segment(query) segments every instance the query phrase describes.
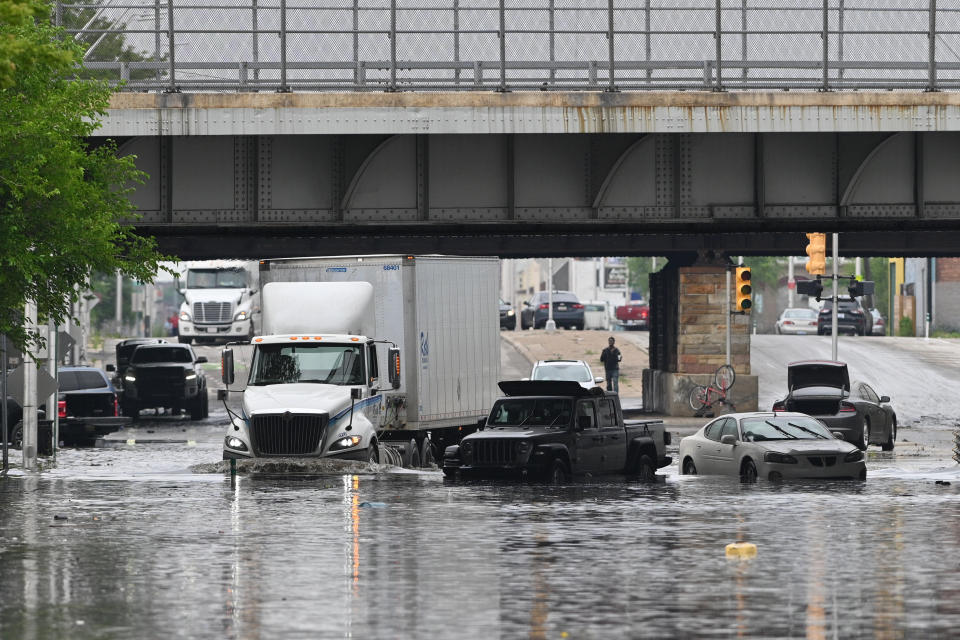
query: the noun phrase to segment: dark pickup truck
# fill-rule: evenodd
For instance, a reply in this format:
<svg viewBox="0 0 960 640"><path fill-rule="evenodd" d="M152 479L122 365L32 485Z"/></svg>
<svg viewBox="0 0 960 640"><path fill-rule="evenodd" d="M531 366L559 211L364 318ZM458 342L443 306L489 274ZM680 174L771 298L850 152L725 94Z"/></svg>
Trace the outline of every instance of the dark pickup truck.
<svg viewBox="0 0 960 640"><path fill-rule="evenodd" d="M664 453L671 437L660 420L624 421L618 395L604 391L598 387L587 389L573 381L503 381L498 384L506 396L497 400L487 418L480 423L480 430L463 438L460 443L446 448L443 461L443 472L448 478L482 476L542 480L553 483L563 483L571 475L627 474L637 476L646 481L654 480L656 470L671 464L671 458Z"/></svg>
<svg viewBox="0 0 960 640"><path fill-rule="evenodd" d="M169 343L139 344L133 351L123 375L122 413L136 420L142 408L166 408L175 413L185 410L189 411L191 419L198 420L208 417L208 398L206 380L201 364L207 362L206 356L197 357L190 345Z"/></svg>
<svg viewBox="0 0 960 640"><path fill-rule="evenodd" d="M121 429L131 423L130 418L119 416L117 398L114 388L104 371L91 367L61 367L58 372L59 386L57 408L59 419L59 441L66 446L92 446L98 438ZM19 448L23 436L21 419L22 409L15 399L8 398L8 413L10 427L9 440L15 448ZM44 436L51 433L52 423L46 414L45 407L41 407L39 435L41 453L48 451Z"/></svg>

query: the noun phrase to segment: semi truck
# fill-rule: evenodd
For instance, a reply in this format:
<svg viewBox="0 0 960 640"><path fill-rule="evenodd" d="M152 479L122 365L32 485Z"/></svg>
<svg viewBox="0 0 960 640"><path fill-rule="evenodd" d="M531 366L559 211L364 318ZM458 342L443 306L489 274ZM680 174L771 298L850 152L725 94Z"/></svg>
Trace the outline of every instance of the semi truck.
<svg viewBox="0 0 960 640"><path fill-rule="evenodd" d="M271 457L327 457L389 463L413 467L430 465L447 446L476 430L496 398L500 370L498 301L499 262L498 258L386 255L266 260L260 263L263 332L254 337L249 373L238 412L228 409L231 418L223 443L223 459ZM223 350L223 380L227 388L217 395L226 400L234 382L233 348Z"/></svg>
<svg viewBox="0 0 960 640"><path fill-rule="evenodd" d="M176 287L183 298L178 317L178 338L181 343L219 343L250 339L256 330L254 317L259 307L254 263L247 263L240 261L213 261L190 265Z"/></svg>

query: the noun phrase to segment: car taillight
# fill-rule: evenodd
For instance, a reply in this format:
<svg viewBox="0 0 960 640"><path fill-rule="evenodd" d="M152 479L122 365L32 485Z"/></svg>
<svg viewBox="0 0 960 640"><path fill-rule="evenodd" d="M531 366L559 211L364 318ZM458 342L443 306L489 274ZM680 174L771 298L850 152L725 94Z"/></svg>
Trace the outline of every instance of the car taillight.
<svg viewBox="0 0 960 640"><path fill-rule="evenodd" d="M548 304L544 303L539 305L539 309L544 309L542 310L548 309Z"/></svg>
<svg viewBox="0 0 960 640"><path fill-rule="evenodd" d="M63 418L67 417L66 408L66 400L59 400L57 404L58 408L58 417Z"/></svg>
<svg viewBox="0 0 960 640"><path fill-rule="evenodd" d="M783 411L784 409L784 403L781 401L779 401L774 403L773 407L773 411Z"/></svg>
<svg viewBox="0 0 960 640"><path fill-rule="evenodd" d="M855 405L847 403L842 403L840 409L840 413L855 413L857 410Z"/></svg>
<svg viewBox="0 0 960 640"><path fill-rule="evenodd" d="M114 417L119 416L118 403L118 401L116 396L114 396L114 404L113 402L114 408Z"/></svg>
<svg viewBox="0 0 960 640"><path fill-rule="evenodd" d="M573 304L572 307L574 309L583 309L585 305L581 304L577 303L578 304Z"/></svg>
<svg viewBox="0 0 960 640"><path fill-rule="evenodd" d="M782 323L785 325L793 325L794 323L795 322L788 320L786 320Z"/></svg>
<svg viewBox="0 0 960 640"><path fill-rule="evenodd" d="M646 310L642 310L641 312L641 316L642 318L646 318L648 315L648 311Z"/></svg>

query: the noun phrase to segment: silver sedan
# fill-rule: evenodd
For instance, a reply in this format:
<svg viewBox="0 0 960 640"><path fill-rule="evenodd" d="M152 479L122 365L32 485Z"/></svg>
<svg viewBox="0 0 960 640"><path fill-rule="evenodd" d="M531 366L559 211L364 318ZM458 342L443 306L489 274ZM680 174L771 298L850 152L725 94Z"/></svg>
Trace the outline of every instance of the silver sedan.
<svg viewBox="0 0 960 640"><path fill-rule="evenodd" d="M817 330L818 311L804 307L802 308L789 308L784 310L777 321L775 327L776 334L791 334L795 335L816 334Z"/></svg>
<svg viewBox="0 0 960 640"><path fill-rule="evenodd" d="M725 415L715 419L694 434L681 440L678 455L681 475L739 475L743 481L752 482L763 477L772 481L796 478L840 478L866 480L865 456L856 446L837 437L819 421L805 414L789 412L752 412Z"/></svg>

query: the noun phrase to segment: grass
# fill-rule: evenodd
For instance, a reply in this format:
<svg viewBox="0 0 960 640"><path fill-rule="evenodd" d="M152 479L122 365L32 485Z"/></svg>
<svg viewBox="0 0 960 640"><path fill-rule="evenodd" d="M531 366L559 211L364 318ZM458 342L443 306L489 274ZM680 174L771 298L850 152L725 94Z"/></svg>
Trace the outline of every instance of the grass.
<svg viewBox="0 0 960 640"><path fill-rule="evenodd" d="M954 331L934 330L936 331L931 332L931 337L936 338L954 338L952 339L960 338L960 332Z"/></svg>

